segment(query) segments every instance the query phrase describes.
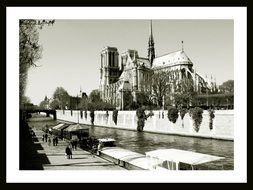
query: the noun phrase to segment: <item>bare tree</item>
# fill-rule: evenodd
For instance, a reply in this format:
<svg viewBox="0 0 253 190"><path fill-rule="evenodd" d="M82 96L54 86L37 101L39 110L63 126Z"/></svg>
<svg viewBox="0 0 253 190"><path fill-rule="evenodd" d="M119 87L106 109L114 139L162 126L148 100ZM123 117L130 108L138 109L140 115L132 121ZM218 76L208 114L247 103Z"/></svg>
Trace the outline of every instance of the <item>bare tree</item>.
<svg viewBox="0 0 253 190"><path fill-rule="evenodd" d="M196 94L194 90L194 84L192 79L190 78L184 78L180 80L176 86L175 92L174 95L175 104L180 107L185 107L189 108L189 107L192 103L194 99L195 94Z"/></svg>
<svg viewBox="0 0 253 190"><path fill-rule="evenodd" d="M233 94L234 92L234 80L228 80L228 81L221 83L223 84L219 86L219 88L222 94L223 93L229 93Z"/></svg>
<svg viewBox="0 0 253 190"><path fill-rule="evenodd" d="M156 100L159 107L162 107L163 103L163 97L165 97L170 91L172 87L171 83L173 79L171 73L172 72L164 71L155 71L152 76L152 93L155 100Z"/></svg>

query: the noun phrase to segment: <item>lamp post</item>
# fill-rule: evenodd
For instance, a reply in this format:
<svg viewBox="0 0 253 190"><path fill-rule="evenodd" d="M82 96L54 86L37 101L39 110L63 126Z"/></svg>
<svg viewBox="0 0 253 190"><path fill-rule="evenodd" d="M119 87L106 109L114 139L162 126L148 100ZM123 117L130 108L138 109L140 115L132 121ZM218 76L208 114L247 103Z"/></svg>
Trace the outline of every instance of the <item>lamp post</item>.
<svg viewBox="0 0 253 190"><path fill-rule="evenodd" d="M162 102L163 106L163 110L164 110L165 104L165 96L163 94Z"/></svg>
<svg viewBox="0 0 253 190"><path fill-rule="evenodd" d="M77 116L77 120L78 122L76 123L79 123L79 113L77 108L78 106L78 96L77 94L76 100L76 104Z"/></svg>

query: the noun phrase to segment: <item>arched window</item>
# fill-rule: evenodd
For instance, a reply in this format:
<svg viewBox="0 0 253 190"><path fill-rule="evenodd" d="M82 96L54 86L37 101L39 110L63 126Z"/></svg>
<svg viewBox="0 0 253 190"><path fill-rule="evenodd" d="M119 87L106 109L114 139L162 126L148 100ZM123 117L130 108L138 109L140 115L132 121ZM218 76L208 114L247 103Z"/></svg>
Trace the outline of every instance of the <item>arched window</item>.
<svg viewBox="0 0 253 190"><path fill-rule="evenodd" d="M109 60L108 65L110 68L111 64L111 52L107 53L109 54L108 62Z"/></svg>
<svg viewBox="0 0 253 190"><path fill-rule="evenodd" d="M112 65L114 68L115 64L115 54L116 53L112 52Z"/></svg>

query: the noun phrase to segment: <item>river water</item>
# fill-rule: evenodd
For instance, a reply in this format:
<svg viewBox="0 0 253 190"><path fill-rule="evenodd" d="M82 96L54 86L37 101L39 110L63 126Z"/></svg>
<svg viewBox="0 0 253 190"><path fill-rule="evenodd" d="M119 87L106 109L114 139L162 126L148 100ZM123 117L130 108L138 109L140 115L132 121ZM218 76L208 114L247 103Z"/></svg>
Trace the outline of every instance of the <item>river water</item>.
<svg viewBox="0 0 253 190"><path fill-rule="evenodd" d="M234 166L234 153L233 155L234 149L233 142L229 141L209 139L190 137L178 136L174 135L160 134L144 132L139 132L127 130L123 130L111 128L99 127L90 127L90 134L96 137L101 138L109 137L116 139L116 146L124 148L136 152L143 154L148 151L154 150L162 148L172 148L192 151L196 152L209 154L217 156L225 157L225 159L206 164L203 165L203 169L222 169L229 170L233 170Z"/></svg>
<svg viewBox="0 0 253 190"><path fill-rule="evenodd" d="M164 134L160 134L144 132L138 132L134 131L111 128L102 127L90 126L90 135L94 136L98 138L114 138L116 141L116 146L136 152L143 154L148 151L154 150L162 148L173 148L177 149L186 150L218 156L225 157L225 158L219 161L211 162L207 164L202 165L203 169L217 169L234 170L234 145L233 141L218 140L201 138L180 136ZM62 121L37 121L30 121L28 125L33 125L41 129L46 124L53 126Z"/></svg>

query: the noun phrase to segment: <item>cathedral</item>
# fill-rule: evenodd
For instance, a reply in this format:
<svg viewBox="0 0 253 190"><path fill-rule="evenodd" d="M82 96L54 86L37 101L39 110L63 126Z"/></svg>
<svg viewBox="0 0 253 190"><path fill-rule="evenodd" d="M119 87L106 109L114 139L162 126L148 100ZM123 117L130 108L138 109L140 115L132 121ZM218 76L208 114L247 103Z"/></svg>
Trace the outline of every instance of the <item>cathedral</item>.
<svg viewBox="0 0 253 190"><path fill-rule="evenodd" d="M150 26L150 34L148 44L148 57L140 57L137 50L128 50L120 55L120 57L116 47L104 47L101 52L100 84L99 88L101 99L114 105L117 109L124 110L124 94L129 93L133 96L133 101L136 101L136 93L145 91L144 84L151 80L152 74L155 72L164 71L173 72L174 77L178 82L184 78L188 78L192 79L194 87L194 91L198 93L202 93L209 88L210 84L199 74L193 69L193 64L189 58L184 51L182 41L182 49L178 51L173 52L160 56L156 57L155 52L155 46L152 29L152 20Z"/></svg>

